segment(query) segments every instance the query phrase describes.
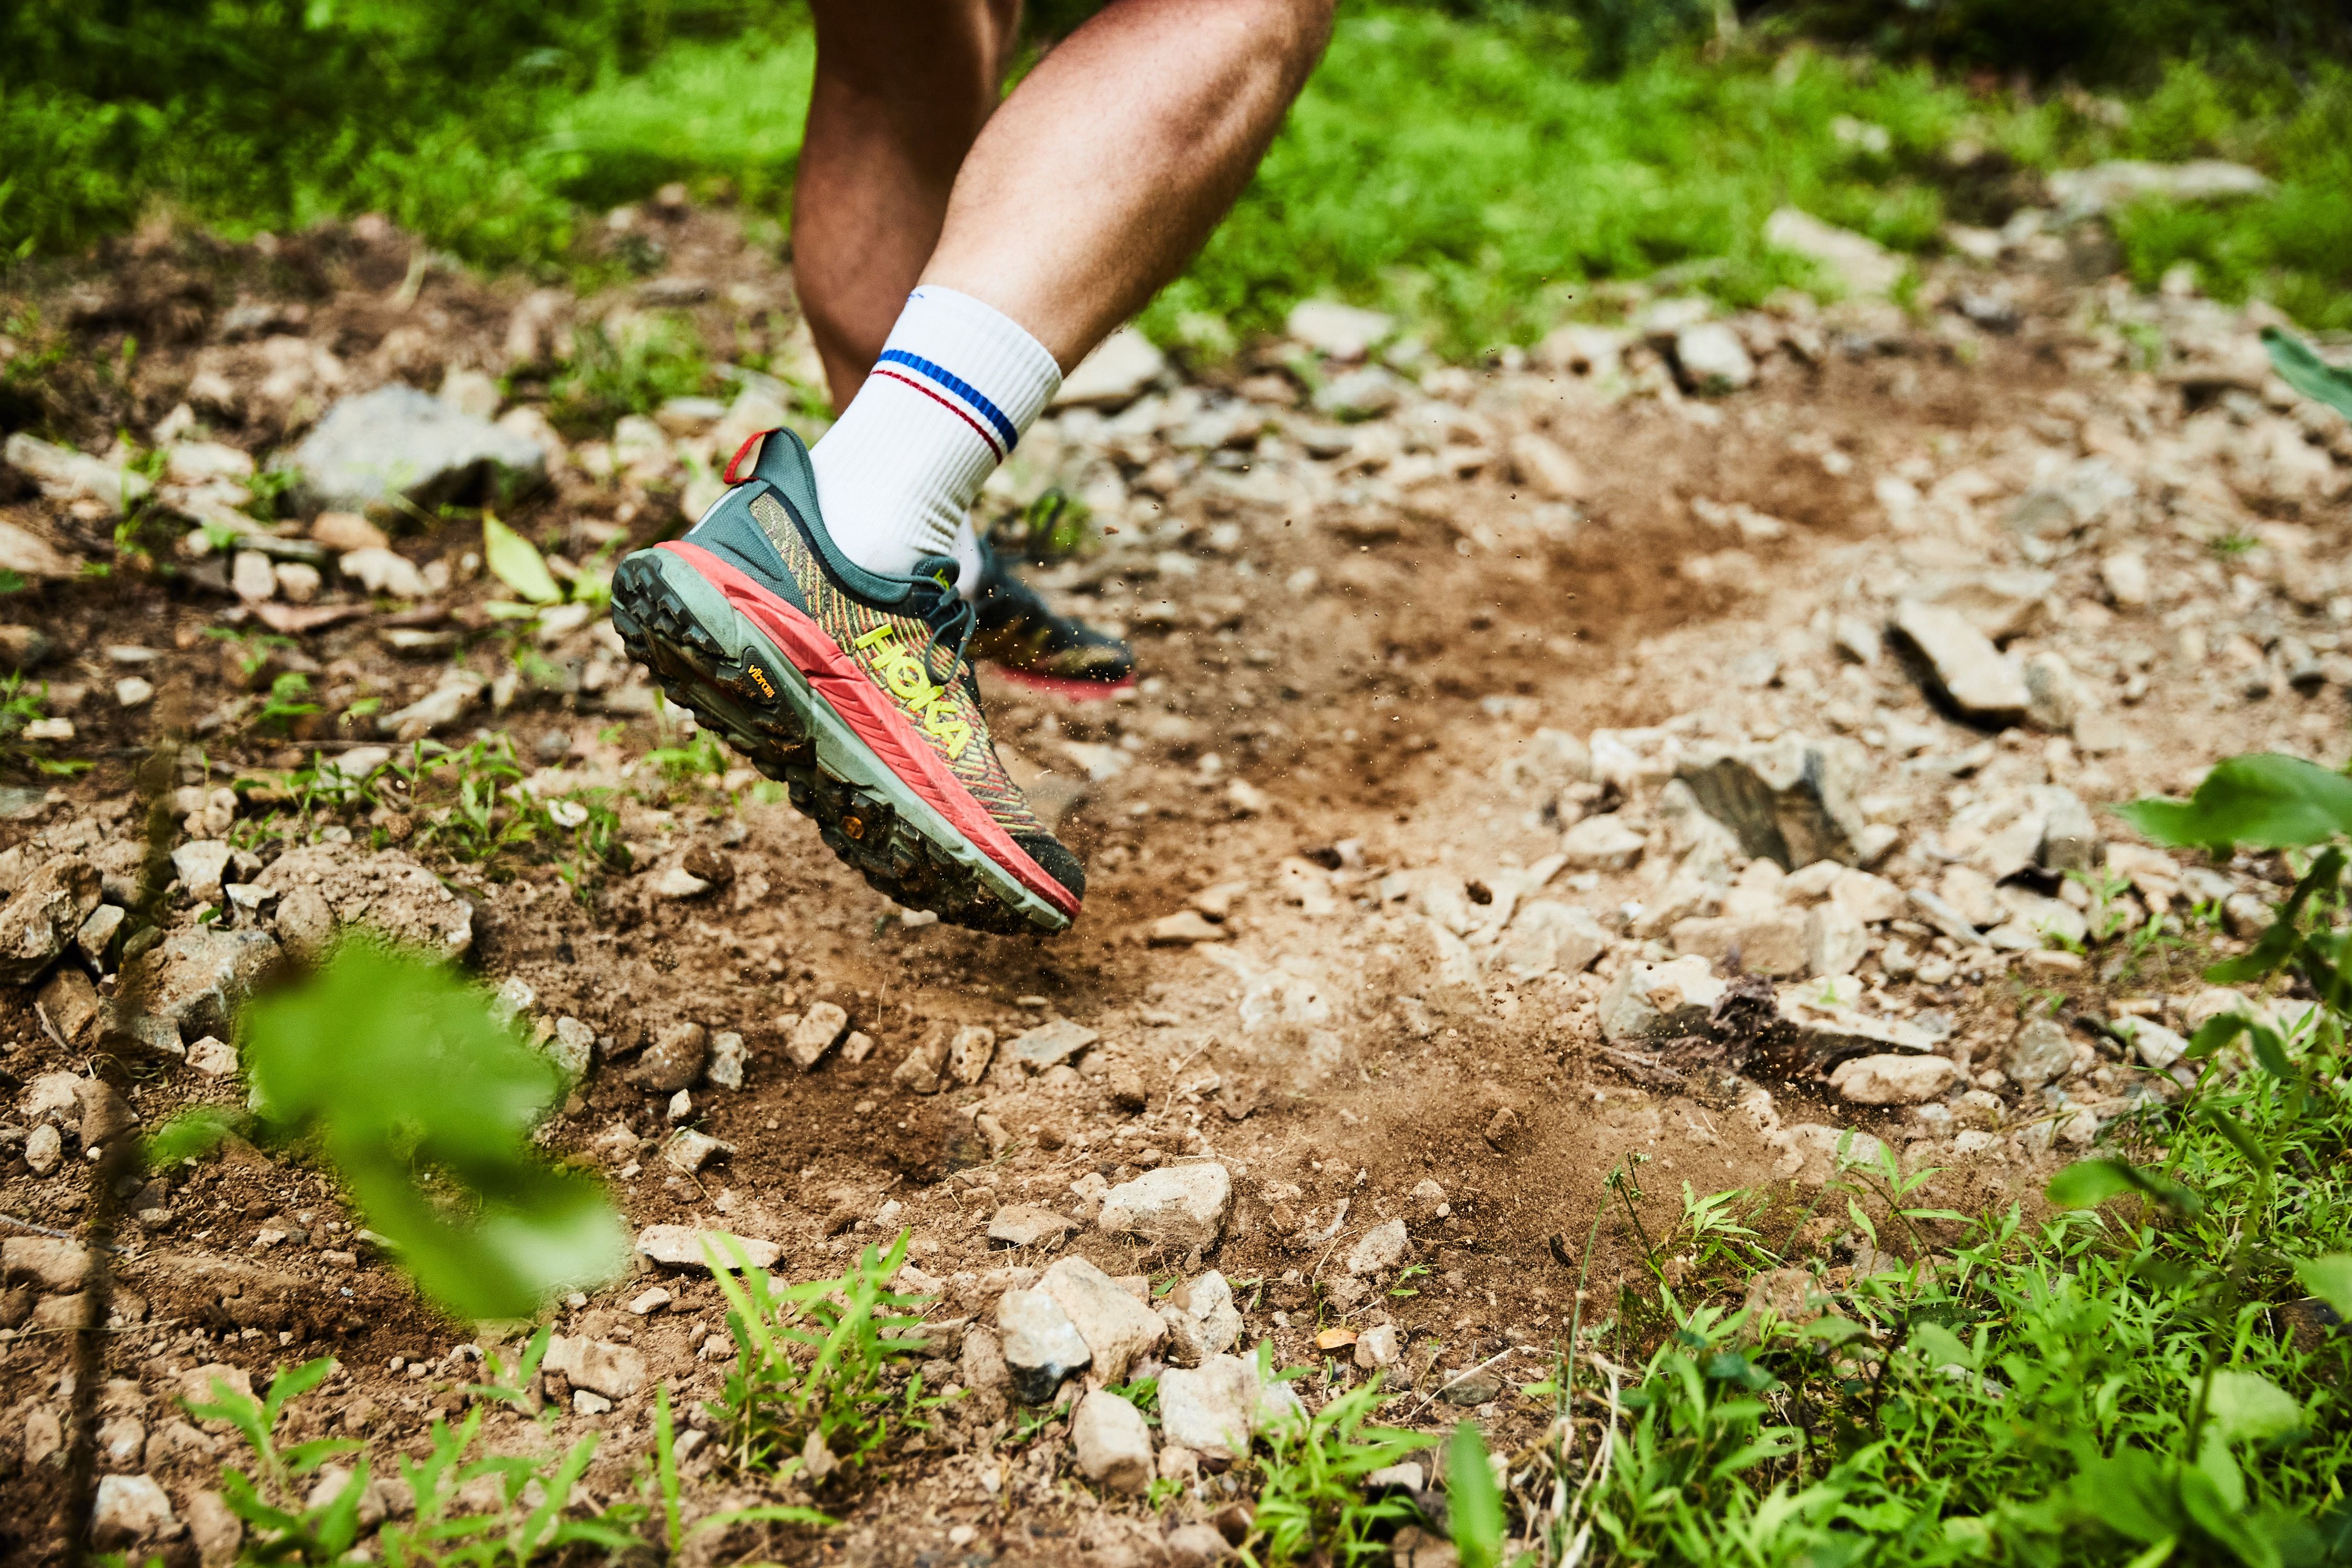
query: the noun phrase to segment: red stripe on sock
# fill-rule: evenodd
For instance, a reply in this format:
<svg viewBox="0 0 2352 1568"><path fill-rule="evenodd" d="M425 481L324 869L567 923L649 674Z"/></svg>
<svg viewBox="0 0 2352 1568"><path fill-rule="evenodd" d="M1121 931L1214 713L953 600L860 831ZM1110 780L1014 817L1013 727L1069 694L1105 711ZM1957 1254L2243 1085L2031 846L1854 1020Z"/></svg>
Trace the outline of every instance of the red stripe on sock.
<svg viewBox="0 0 2352 1568"><path fill-rule="evenodd" d="M910 378L887 370L877 369L873 374L894 380L917 390L953 413L979 435L992 455L1001 461L1005 455L992 435L962 408L930 388Z"/></svg>

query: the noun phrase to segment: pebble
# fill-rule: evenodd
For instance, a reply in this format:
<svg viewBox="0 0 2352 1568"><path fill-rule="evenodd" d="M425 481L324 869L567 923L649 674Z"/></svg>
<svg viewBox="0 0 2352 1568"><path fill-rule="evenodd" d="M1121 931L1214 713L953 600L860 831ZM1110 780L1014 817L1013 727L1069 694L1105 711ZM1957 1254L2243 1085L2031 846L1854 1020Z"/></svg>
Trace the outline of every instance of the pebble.
<svg viewBox="0 0 2352 1568"><path fill-rule="evenodd" d="M184 1530L164 1490L152 1477L142 1474L113 1474L100 1478L92 1519L93 1536L100 1547L120 1548L140 1542L160 1542L178 1537Z"/></svg>
<svg viewBox="0 0 2352 1568"><path fill-rule="evenodd" d="M1160 918L1152 922L1148 931L1149 942L1154 946L1186 945L1225 941L1234 933L1225 926L1213 923L1195 909L1185 909Z"/></svg>
<svg viewBox="0 0 2352 1568"><path fill-rule="evenodd" d="M1787 870L1826 861L1851 864L1866 858L1862 849L1870 829L1856 799L1869 771L1868 758L1853 742L1839 740L1819 741L1791 732L1762 744L1695 749L1677 767L1675 777L1690 789L1700 809L1731 832L1745 854L1771 860Z"/></svg>
<svg viewBox="0 0 2352 1568"><path fill-rule="evenodd" d="M1072 1418L1072 1441L1079 1468L1091 1480L1113 1491L1132 1495L1143 1493L1152 1479L1154 1466L1150 1431L1142 1415L1130 1403L1106 1388L1096 1388L1081 1400Z"/></svg>
<svg viewBox="0 0 2352 1568"><path fill-rule="evenodd" d="M1199 1368L1168 1370L1159 1381L1163 1440L1202 1454L1245 1454L1255 1425L1260 1385L1253 1364L1231 1354L1209 1356Z"/></svg>
<svg viewBox="0 0 2352 1568"><path fill-rule="evenodd" d="M404 500L430 513L441 504L472 493L491 492L495 500L544 480L548 458L536 442L410 386L396 382L334 403L295 448L290 459L310 506L359 513Z"/></svg>
<svg viewBox="0 0 2352 1568"><path fill-rule="evenodd" d="M697 898L709 891L714 884L695 875L679 865L670 865L657 873L652 883L652 890L657 896L667 900L682 900Z"/></svg>
<svg viewBox="0 0 2352 1568"><path fill-rule="evenodd" d="M1395 331L1395 318L1383 313L1322 299L1310 299L1295 303L1285 319L1286 335L1327 358L1342 361L1360 360Z"/></svg>
<svg viewBox="0 0 2352 1568"><path fill-rule="evenodd" d="M2030 1091L2070 1071L2074 1059L2074 1045L2064 1027L2051 1018L2037 1018L2027 1023L2017 1034L2001 1064L2008 1076Z"/></svg>
<svg viewBox="0 0 2352 1568"><path fill-rule="evenodd" d="M1373 1325L1360 1333L1355 1344L1354 1359L1358 1367L1369 1370L1384 1369L1396 1363L1402 1353L1401 1333L1393 1324Z"/></svg>
<svg viewBox="0 0 2352 1568"><path fill-rule="evenodd" d="M786 1046L788 1056L804 1070L812 1068L846 1033L848 1022L847 1011L835 1002L821 1001L810 1005L791 1031Z"/></svg>
<svg viewBox="0 0 2352 1568"><path fill-rule="evenodd" d="M37 1177L47 1178L59 1168L63 1151L61 1131L55 1124L46 1122L35 1128L27 1135L22 1155L28 1168Z"/></svg>
<svg viewBox="0 0 2352 1568"><path fill-rule="evenodd" d="M1391 1219L1371 1228L1360 1237L1346 1256L1345 1266L1350 1274L1360 1276L1379 1274L1401 1267L1409 1252L1411 1245L1404 1220Z"/></svg>
<svg viewBox="0 0 2352 1568"><path fill-rule="evenodd" d="M1100 1038L1100 1032L1066 1020L1055 1020L1016 1036L1006 1047L1009 1057L1030 1075L1041 1074L1072 1058Z"/></svg>
<svg viewBox="0 0 2352 1568"><path fill-rule="evenodd" d="M150 1014L177 1027L184 1038L189 1032L228 1033L236 1010L264 973L279 959L278 941L261 931L201 926L179 930L125 966L123 991L147 998Z"/></svg>
<svg viewBox="0 0 2352 1568"><path fill-rule="evenodd" d="M1612 815L1587 817L1570 826L1559 843L1570 869L1615 872L1629 869L1640 860L1646 847L1646 839Z"/></svg>
<svg viewBox="0 0 2352 1568"><path fill-rule="evenodd" d="M238 1070L239 1059L236 1049L215 1036L206 1034L186 1047L186 1060L192 1068L208 1077L217 1078L230 1076Z"/></svg>
<svg viewBox="0 0 2352 1568"><path fill-rule="evenodd" d="M1734 328L1723 322L1705 321L1684 328L1674 337L1674 357L1687 390L1704 394L1717 394L1743 389L1755 383L1758 368Z"/></svg>
<svg viewBox="0 0 2352 1568"><path fill-rule="evenodd" d="M693 1129L680 1129L672 1134L663 1151L665 1161L687 1173L698 1173L714 1161L728 1158L735 1152L733 1145L700 1131Z"/></svg>
<svg viewBox="0 0 2352 1568"><path fill-rule="evenodd" d="M1045 1269L1035 1289L1052 1299L1076 1329L1091 1357L1091 1378L1100 1384L1123 1382L1129 1367L1156 1348L1166 1336L1166 1326L1150 1308L1089 1261L1067 1256Z"/></svg>
<svg viewBox="0 0 2352 1568"><path fill-rule="evenodd" d="M1203 1162L1159 1168L1108 1190L1096 1223L1105 1234L1137 1237L1154 1245L1174 1248L1205 1250L1215 1246L1232 1205L1234 1184L1223 1164Z"/></svg>
<svg viewBox="0 0 2352 1568"><path fill-rule="evenodd" d="M1832 1070L1829 1083L1844 1099L1854 1103L1874 1105L1917 1105L1937 1099L1959 1083L1961 1073L1957 1064L1942 1056L1887 1054L1850 1058Z"/></svg>
<svg viewBox="0 0 2352 1568"><path fill-rule="evenodd" d="M646 1047L629 1078L647 1089L665 1093L687 1089L701 1078L708 1058L709 1045L708 1031L702 1024L688 1021L671 1024L658 1032L653 1044Z"/></svg>
<svg viewBox="0 0 2352 1568"><path fill-rule="evenodd" d="M987 1232L989 1241L1010 1247L1024 1247L1057 1240L1081 1227L1077 1220L1055 1211L1031 1205L1011 1204L1001 1206L992 1215Z"/></svg>
<svg viewBox="0 0 2352 1568"><path fill-rule="evenodd" d="M545 1370L562 1373L576 1388L589 1390L613 1400L625 1399L641 1391L646 1384L649 1371L644 1352L634 1346L618 1344L584 1336L551 1335L541 1364Z"/></svg>
<svg viewBox="0 0 2352 1568"><path fill-rule="evenodd" d="M678 1268L707 1268L706 1241L725 1268L736 1268L734 1254L725 1239L730 1233L671 1224L646 1226L635 1237L635 1249L655 1263ZM763 1269L772 1267L782 1253L780 1245L771 1240L737 1236L731 1239L751 1265Z"/></svg>
<svg viewBox="0 0 2352 1568"><path fill-rule="evenodd" d="M0 909L0 984L23 985L38 977L63 952L100 902L101 879L98 869L80 857L65 855L35 868Z"/></svg>
<svg viewBox="0 0 2352 1568"><path fill-rule="evenodd" d="M2175 1031L2147 1019L2126 1016L2116 1018L2112 1026L2116 1033L2126 1040L2144 1065L2159 1071L2168 1070L2183 1058L2189 1041Z"/></svg>
<svg viewBox="0 0 2352 1568"><path fill-rule="evenodd" d="M1979 721L2002 724L2022 721L2033 699L2022 675L1962 613L1948 606L1907 600L1898 603L1890 628L1919 654L1936 689L1963 713Z"/></svg>
<svg viewBox="0 0 2352 1568"><path fill-rule="evenodd" d="M1614 1042L1694 1034L1701 1030L1727 989L1705 958L1686 957L1662 963L1627 963L1604 991L1598 1005L1599 1025L1605 1037Z"/></svg>
<svg viewBox="0 0 2352 1568"><path fill-rule="evenodd" d="M1024 1404L1040 1405L1048 1402L1064 1381L1088 1369L1092 1353L1077 1329L1054 1297L1040 1289L1007 1289L999 1300L996 1313L1000 1342L1013 1397Z"/></svg>
<svg viewBox="0 0 2352 1568"><path fill-rule="evenodd" d="M983 1026L966 1026L957 1029L947 1048L946 1062L950 1076L957 1082L967 1086L976 1084L986 1075L995 1055L996 1037L992 1029Z"/></svg>

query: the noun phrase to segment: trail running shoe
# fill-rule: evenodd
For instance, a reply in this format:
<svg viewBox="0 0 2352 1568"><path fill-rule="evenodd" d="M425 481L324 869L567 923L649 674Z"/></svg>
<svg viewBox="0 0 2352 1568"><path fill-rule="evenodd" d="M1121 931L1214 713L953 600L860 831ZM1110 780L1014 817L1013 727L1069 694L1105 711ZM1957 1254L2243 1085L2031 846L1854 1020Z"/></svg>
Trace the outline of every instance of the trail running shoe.
<svg viewBox="0 0 2352 1568"><path fill-rule="evenodd" d="M982 542L982 584L974 603L978 620L971 651L996 665L1007 678L1034 688L1079 700L1112 697L1134 689L1133 654L1127 644L1073 617L1056 615L1036 590L1013 574L1007 560Z"/></svg>
<svg viewBox="0 0 2352 1568"><path fill-rule="evenodd" d="M911 578L868 574L839 553L824 527L806 448L790 431L775 430L745 444L725 472L730 489L684 538L629 555L614 576L613 623L633 657L649 667L666 692L788 789L793 806L817 822L825 845L893 900L976 929L1005 933L1060 931L1077 915L1085 890L1082 867L1036 818L998 760L966 657L975 614L954 590L952 560L924 561Z"/></svg>

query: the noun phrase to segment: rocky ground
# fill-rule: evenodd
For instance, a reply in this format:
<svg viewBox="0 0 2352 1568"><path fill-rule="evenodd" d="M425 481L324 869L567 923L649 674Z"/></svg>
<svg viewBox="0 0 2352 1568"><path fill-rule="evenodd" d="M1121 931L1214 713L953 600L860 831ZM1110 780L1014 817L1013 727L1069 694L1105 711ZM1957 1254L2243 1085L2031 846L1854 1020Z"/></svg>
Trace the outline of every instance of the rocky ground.
<svg viewBox="0 0 2352 1568"><path fill-rule="evenodd" d="M604 1167L639 1242L629 1278L556 1308L540 1421L494 1405L488 1438L512 1452L597 1436L579 1507L647 1500L654 1390L713 1398L733 1355L693 1231L747 1237L786 1279L825 1278L908 1230L904 1287L928 1295L926 1384L965 1393L877 1467L777 1483L732 1472L688 1416L687 1510L812 1500L848 1521L828 1535L713 1531L692 1551L730 1560L1204 1562L1246 1536L1252 1481L1217 1449L1270 1407L1246 1357L1264 1345L1309 1408L1380 1373L1386 1421L1438 1433L1466 1413L1507 1453L1541 1436L1551 1408L1525 1395L1577 1316L1593 1350L1638 1363L1651 1264L1688 1296L1748 1289L1699 1269L1680 1194L1746 1186L1769 1197L1823 1289L1895 1262L1818 1202L1838 1152L1933 1169L1941 1207L2032 1206L2050 1169L2170 1093L2182 1034L2217 1009L2297 1005L2208 990L2198 973L2262 924L2278 864L2195 865L2140 846L2105 808L2253 748L2340 761L2352 665L2352 432L2268 376L2252 311L2098 278L2097 247L2021 224L1930 271L1906 309L1874 299L1723 315L1703 300L1619 289L1532 352L1445 366L1360 311L1303 306L1286 340L1191 374L1127 337L1082 372L990 490L992 514L1044 521L1054 488L1089 508L1098 542L1037 574L1060 600L1137 639L1144 679L1125 700L1077 705L985 677L1000 743L1089 866L1087 912L1061 941L1003 941L898 915L743 767L699 744L619 650L595 590L619 552L680 530L744 433L799 416L808 360L783 274L719 215L657 204L614 216L614 249L652 273L590 299L484 285L372 221L241 247L157 229L89 265L15 279L0 347L0 563L15 574L0 648L20 671L0 837L0 1042L16 1110L0 1134L0 1531L12 1561L55 1560L96 1163L107 1143L194 1101L237 1102L235 1010L282 956L315 957L341 925L375 925L468 965L579 1079L545 1142ZM243 1450L179 1399L325 1353L340 1370L290 1417L294 1434L357 1437L386 1478L509 1342L420 1307L313 1163L232 1143L226 1156L127 1182L97 1432L106 1540L214 1564L237 1549L219 1478ZM727 362L701 389L660 397L665 353L689 331ZM482 503L545 551L545 583L503 558ZM1155 1425L1082 1390L1157 1374ZM1583 1243L1616 1169L1637 1184L1603 1218L1580 1309ZM126 1043L127 1092L95 1075L104 1037ZM405 1503L396 1482L370 1492L368 1527Z"/></svg>

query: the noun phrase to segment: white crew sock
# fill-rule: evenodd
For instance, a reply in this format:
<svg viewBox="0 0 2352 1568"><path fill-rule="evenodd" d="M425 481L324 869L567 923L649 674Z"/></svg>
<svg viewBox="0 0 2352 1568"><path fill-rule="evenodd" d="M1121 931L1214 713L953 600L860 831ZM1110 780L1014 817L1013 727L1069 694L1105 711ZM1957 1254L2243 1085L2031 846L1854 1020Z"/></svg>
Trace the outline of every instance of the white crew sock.
<svg viewBox="0 0 2352 1568"><path fill-rule="evenodd" d="M1061 373L1051 353L1020 325L980 300L927 284L911 293L877 364L836 423L812 448L815 482L825 527L845 556L870 572L905 576L924 558L953 555L962 563L958 586L969 594L977 574L978 545L966 517L983 483L1060 386Z"/></svg>

